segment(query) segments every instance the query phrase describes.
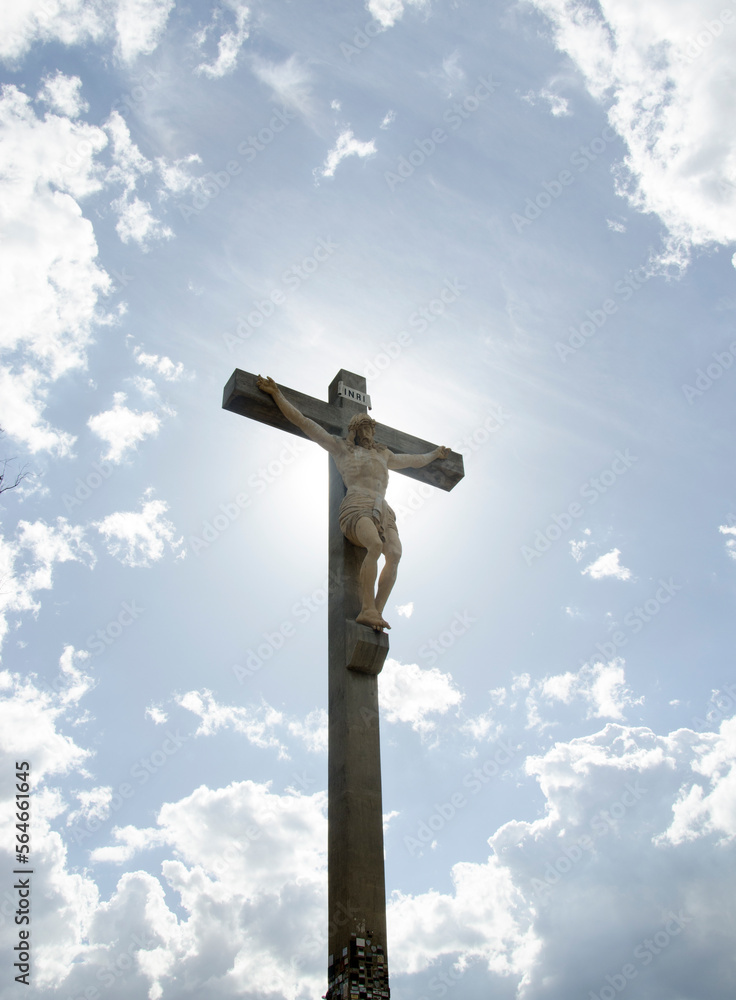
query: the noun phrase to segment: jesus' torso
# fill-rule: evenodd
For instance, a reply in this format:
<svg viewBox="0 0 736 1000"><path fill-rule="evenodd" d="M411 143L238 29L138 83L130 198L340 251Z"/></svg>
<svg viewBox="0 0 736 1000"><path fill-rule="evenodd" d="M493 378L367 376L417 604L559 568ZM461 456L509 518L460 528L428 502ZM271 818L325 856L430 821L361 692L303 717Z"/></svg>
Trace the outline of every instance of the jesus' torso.
<svg viewBox="0 0 736 1000"><path fill-rule="evenodd" d="M384 498L388 482L388 464L389 450L381 446L369 449L358 445L352 445L343 439L338 439L340 446L332 455L348 492L352 489L366 490Z"/></svg>

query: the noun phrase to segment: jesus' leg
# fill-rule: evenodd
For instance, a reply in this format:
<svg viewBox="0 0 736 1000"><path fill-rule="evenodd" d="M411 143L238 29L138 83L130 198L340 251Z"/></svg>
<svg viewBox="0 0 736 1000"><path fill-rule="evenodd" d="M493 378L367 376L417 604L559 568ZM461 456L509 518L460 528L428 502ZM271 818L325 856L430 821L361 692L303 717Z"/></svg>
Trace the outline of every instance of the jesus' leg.
<svg viewBox="0 0 736 1000"><path fill-rule="evenodd" d="M385 564L379 578L375 604L377 610L381 615L396 580L398 566L402 552L402 548L397 531L393 528L387 528L385 534L386 540L383 546L383 553L385 557Z"/></svg>
<svg viewBox="0 0 736 1000"><path fill-rule="evenodd" d="M376 605L375 586L377 574L378 560L384 547L375 524L370 517L361 517L355 527L354 532L362 547L367 550L360 570L359 583L362 605L361 611L355 620L359 623L367 625L378 631L391 627L383 618Z"/></svg>

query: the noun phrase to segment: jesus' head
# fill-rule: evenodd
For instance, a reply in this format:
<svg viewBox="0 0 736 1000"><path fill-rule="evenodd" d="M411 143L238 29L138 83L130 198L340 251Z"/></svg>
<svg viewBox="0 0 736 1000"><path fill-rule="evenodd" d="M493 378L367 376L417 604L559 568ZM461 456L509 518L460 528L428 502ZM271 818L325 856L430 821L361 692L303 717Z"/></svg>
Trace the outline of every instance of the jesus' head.
<svg viewBox="0 0 736 1000"><path fill-rule="evenodd" d="M367 448L374 448L374 434L376 423L367 413L358 413L352 417L348 426L348 431L346 439L348 443Z"/></svg>

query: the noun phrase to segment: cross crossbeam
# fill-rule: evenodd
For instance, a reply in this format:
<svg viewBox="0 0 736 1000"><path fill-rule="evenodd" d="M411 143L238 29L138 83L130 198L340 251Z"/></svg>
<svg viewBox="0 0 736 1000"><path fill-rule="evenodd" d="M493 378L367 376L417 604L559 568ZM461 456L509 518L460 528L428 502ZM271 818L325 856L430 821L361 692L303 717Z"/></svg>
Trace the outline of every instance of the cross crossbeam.
<svg viewBox="0 0 736 1000"><path fill-rule="evenodd" d="M223 398L223 408L296 435L306 438L305 434L283 415L268 396L256 386L257 375L236 369L225 387ZM330 387L330 397L335 396L335 402L326 402L280 385L285 397L304 414L332 434L344 435L350 416L367 408L337 395L337 386L341 380L346 384L357 379L365 386L365 379L345 371L340 371ZM462 455L452 452L446 458L419 469L408 469L395 470L402 474L446 491L451 490L464 476ZM433 450L435 444L377 422L375 438L396 454L423 454Z"/></svg>

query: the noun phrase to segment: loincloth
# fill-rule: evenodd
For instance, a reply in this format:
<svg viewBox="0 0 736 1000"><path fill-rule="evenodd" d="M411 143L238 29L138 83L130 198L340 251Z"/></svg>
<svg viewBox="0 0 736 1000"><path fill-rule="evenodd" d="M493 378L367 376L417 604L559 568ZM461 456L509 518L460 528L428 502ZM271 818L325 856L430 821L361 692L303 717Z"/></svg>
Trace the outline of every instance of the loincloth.
<svg viewBox="0 0 736 1000"><path fill-rule="evenodd" d="M386 542L386 530L391 529L396 530L396 524L395 513L383 497L377 495L372 491L353 488L347 494L343 500L339 512L339 525L346 538L355 545L362 547L361 543L355 534L355 529L359 520L363 517L367 517L371 519L377 528L381 541Z"/></svg>

